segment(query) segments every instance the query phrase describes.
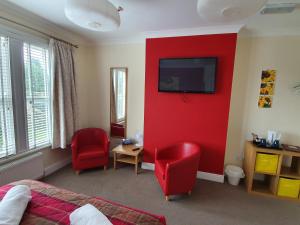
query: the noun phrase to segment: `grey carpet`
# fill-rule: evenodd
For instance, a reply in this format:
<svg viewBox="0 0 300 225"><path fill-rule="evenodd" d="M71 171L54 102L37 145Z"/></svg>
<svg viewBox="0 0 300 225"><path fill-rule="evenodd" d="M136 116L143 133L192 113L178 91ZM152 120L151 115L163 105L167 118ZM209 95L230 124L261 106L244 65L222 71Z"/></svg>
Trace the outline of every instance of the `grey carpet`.
<svg viewBox="0 0 300 225"><path fill-rule="evenodd" d="M70 166L69 166L45 178L44 182L79 193L83 193L92 196L98 196L132 207L141 209L152 213L164 215L166 217L168 225L272 225L300 225L300 203L292 202L254 195L247 194L243 186L235 187L225 184L221 184L202 180L198 180L191 196L183 196L177 197L169 202L165 201L163 194L152 171L144 171L137 176L134 174L133 167L124 167L115 171L111 168L106 171L99 169L86 171L78 176L74 174Z"/></svg>

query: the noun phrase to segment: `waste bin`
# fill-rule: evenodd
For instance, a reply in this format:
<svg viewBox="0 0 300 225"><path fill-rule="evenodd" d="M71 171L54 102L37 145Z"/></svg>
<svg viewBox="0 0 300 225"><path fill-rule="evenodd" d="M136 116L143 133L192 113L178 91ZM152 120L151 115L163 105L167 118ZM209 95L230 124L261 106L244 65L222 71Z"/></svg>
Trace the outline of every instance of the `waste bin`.
<svg viewBox="0 0 300 225"><path fill-rule="evenodd" d="M231 165L227 165L225 169L225 174L227 175L229 184L236 186L239 184L241 178L244 178L245 176L243 169L237 166Z"/></svg>

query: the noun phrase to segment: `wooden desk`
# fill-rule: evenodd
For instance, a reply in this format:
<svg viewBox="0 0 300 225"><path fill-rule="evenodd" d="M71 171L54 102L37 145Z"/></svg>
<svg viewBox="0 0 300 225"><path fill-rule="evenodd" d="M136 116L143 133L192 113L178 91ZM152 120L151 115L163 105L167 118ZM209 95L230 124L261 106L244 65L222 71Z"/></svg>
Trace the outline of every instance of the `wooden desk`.
<svg viewBox="0 0 300 225"><path fill-rule="evenodd" d="M126 164L131 164L135 165L135 173L138 174L138 163L142 161L142 157L143 147L139 147L139 150L133 151L133 149L138 148L137 146L133 145L118 145L120 146L115 147L112 151L114 155L114 168L115 170L117 166L117 162L128 163Z"/></svg>

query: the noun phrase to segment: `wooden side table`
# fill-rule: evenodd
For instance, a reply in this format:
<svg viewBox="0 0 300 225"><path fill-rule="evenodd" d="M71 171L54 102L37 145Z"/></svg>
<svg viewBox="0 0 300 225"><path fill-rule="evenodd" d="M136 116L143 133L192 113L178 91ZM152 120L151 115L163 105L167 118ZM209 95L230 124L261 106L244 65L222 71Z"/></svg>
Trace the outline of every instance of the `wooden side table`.
<svg viewBox="0 0 300 225"><path fill-rule="evenodd" d="M124 163L131 164L135 165L135 173L138 174L138 163L142 161L142 157L143 147L138 147L134 145L120 145L116 147L112 150L112 151L114 155L114 168L115 170L117 166L117 162L120 162ZM139 148L139 150L136 150L134 151L132 150L137 148Z"/></svg>

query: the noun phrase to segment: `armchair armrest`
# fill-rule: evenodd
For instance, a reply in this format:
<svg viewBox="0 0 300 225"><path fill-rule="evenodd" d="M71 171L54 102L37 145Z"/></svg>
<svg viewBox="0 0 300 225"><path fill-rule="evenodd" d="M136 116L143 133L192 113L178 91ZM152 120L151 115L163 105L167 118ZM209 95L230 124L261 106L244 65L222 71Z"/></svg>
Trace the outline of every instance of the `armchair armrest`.
<svg viewBox="0 0 300 225"><path fill-rule="evenodd" d="M77 156L78 150L78 136L76 133L72 138L71 143L72 157L74 160Z"/></svg>
<svg viewBox="0 0 300 225"><path fill-rule="evenodd" d="M108 137L107 137L104 142L105 150L108 154L109 151L110 141Z"/></svg>
<svg viewBox="0 0 300 225"><path fill-rule="evenodd" d="M109 151L110 140L108 136L104 131L103 133L101 133L100 137L102 141L102 146L103 144L104 150L107 154Z"/></svg>
<svg viewBox="0 0 300 225"><path fill-rule="evenodd" d="M197 173L198 167L200 157L197 155L192 155L192 156L182 159L172 162L171 162L166 165L166 179L170 179L174 176L178 177L179 176L184 176L187 174Z"/></svg>
<svg viewBox="0 0 300 225"><path fill-rule="evenodd" d="M193 157L187 157L189 158L184 158L179 160L168 163L168 168L171 170L175 168L180 168L184 166L188 165L192 162L190 161L193 161Z"/></svg>

